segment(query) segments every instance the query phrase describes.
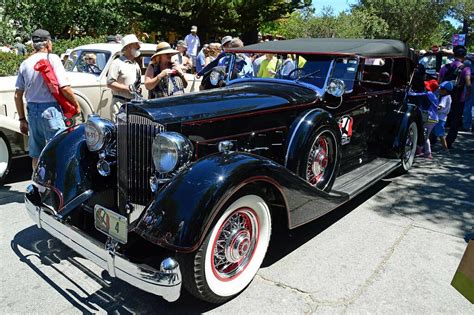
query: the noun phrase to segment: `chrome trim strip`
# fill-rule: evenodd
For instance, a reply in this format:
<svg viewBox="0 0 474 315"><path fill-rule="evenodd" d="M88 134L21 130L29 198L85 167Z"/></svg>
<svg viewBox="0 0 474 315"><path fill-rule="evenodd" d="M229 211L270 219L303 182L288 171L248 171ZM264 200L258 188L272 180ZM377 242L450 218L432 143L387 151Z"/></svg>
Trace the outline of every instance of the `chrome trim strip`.
<svg viewBox="0 0 474 315"><path fill-rule="evenodd" d="M167 258L162 261L160 270L157 270L147 265L141 264L134 264L124 257L114 251L114 247L105 248L104 244L97 241L73 226L61 223L52 216L47 214L41 207L34 204L27 198L28 192L25 196L25 203L28 214L37 224L41 228L60 240L66 245L78 253L109 272L112 277L116 277L140 289L153 294L161 296L169 302L176 301L180 295L182 279L180 269L178 264L173 258Z"/></svg>

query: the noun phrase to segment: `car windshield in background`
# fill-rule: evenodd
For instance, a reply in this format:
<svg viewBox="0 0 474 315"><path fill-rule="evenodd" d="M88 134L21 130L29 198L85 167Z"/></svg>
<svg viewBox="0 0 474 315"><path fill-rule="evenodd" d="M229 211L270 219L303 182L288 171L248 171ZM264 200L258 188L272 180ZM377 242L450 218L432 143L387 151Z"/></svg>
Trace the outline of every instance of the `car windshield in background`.
<svg viewBox="0 0 474 315"><path fill-rule="evenodd" d="M110 52L102 51L76 50L71 53L69 57L65 64L66 71L76 72L89 73L97 75L100 75L104 68L107 62L110 57Z"/></svg>
<svg viewBox="0 0 474 315"><path fill-rule="evenodd" d="M434 73L439 71L439 69L437 69L437 55L431 54L433 55L426 55L420 58L419 63L424 66L427 72L430 73ZM438 66L441 68L441 67L454 61L454 57L449 55L438 56L441 58L440 63Z"/></svg>

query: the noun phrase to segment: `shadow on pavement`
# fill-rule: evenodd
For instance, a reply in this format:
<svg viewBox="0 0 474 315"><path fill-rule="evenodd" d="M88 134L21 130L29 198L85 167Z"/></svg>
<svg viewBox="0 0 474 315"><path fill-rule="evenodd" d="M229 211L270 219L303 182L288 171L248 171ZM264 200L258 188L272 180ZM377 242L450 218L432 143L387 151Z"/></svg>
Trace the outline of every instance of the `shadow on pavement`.
<svg viewBox="0 0 474 315"><path fill-rule="evenodd" d="M220 306L203 302L193 297L182 288L182 294L178 301L170 304L161 298L138 289L118 279L110 277L107 272L103 271L100 277L94 273L76 259L79 255L43 230L39 229L34 225L17 233L11 243L11 247L15 254L53 288L75 307L83 313L97 312L103 310L107 312L117 312L121 314L136 313L172 313L199 314L213 309ZM365 192L328 214L318 219L292 231L286 230L275 234L264 262L262 268L270 265L289 254L322 232L389 184L385 181L380 181ZM56 267L63 260L68 261L82 272L99 284L102 288L94 293L90 294L66 274ZM73 283L77 287L77 291L70 288L64 289L43 273L40 268L31 261L32 255L40 260L42 265L46 265L52 268L56 272ZM26 255L22 254L23 248L33 253Z"/></svg>
<svg viewBox="0 0 474 315"><path fill-rule="evenodd" d="M455 144L456 148L449 154L439 151L439 146L435 146L435 152L432 160L417 158L414 167L414 171L407 174L403 181L396 181L397 189L406 191L406 195L392 208L382 206L386 201L382 195L375 196L373 201L380 206L374 208L377 213L383 216L401 215L413 219L416 223L445 233L464 238L467 240L474 237L474 201L473 197L474 189L474 135L460 134ZM416 186L416 191L412 189Z"/></svg>
<svg viewBox="0 0 474 315"><path fill-rule="evenodd" d="M459 149L448 156L435 155L433 161L417 159L416 171L404 176L403 180L396 179L380 181L358 196L333 211L318 219L292 231L282 230L274 230L270 247L262 267L268 267L294 251L325 230L369 199L379 203L376 212L384 216L395 216L422 217L425 221L436 224L440 230L448 220L453 227L453 221L457 232L466 237L471 232L474 225L472 194L474 190L474 155L469 153L474 146L474 138L460 137L466 140L459 144ZM84 313L96 312L100 311L124 313L202 313L218 307L218 305L208 304L194 298L183 289L180 299L173 303L168 303L159 297L140 290L120 280L109 277L105 270L98 276L77 260L78 255L60 242L34 225L17 233L11 243L11 247L18 257L40 276L77 309ZM101 289L91 294L83 287L57 268L58 263L65 260L69 262L100 285ZM42 264L49 266L64 277L75 284L75 288L64 289L43 273L31 260L31 256L39 258ZM393 207L386 207L387 200L377 192L386 187L406 191L406 195ZM25 249L33 253L24 256L21 249ZM415 193L411 188L415 186L419 187Z"/></svg>

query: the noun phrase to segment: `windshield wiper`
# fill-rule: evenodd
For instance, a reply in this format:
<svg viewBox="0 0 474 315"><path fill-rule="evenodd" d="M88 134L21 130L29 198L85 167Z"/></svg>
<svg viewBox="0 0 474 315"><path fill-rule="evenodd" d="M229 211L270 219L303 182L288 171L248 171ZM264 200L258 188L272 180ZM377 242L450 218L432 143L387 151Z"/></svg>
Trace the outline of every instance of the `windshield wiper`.
<svg viewBox="0 0 474 315"><path fill-rule="evenodd" d="M314 75L315 74L319 73L321 70L322 69L318 69L310 73L296 79L295 82L297 82L301 80Z"/></svg>

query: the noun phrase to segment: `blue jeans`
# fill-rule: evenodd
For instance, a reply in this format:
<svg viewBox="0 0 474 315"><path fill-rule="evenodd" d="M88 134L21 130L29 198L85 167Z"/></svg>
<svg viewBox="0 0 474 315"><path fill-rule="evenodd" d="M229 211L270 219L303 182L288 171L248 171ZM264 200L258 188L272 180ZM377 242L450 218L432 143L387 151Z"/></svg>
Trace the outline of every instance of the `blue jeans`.
<svg viewBox="0 0 474 315"><path fill-rule="evenodd" d="M29 156L37 159L48 141L65 128L64 118L60 107L57 102L43 103L27 103L27 105L29 132Z"/></svg>

